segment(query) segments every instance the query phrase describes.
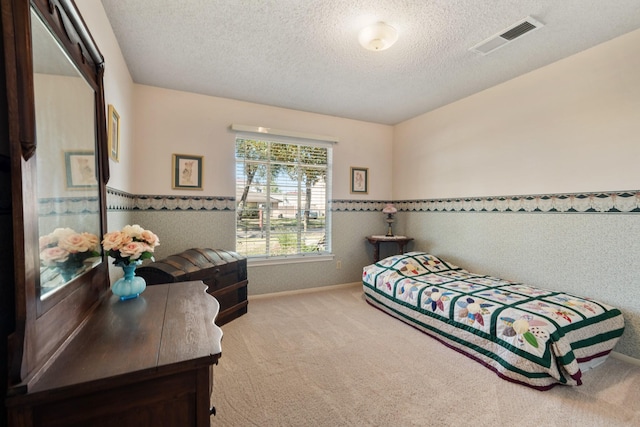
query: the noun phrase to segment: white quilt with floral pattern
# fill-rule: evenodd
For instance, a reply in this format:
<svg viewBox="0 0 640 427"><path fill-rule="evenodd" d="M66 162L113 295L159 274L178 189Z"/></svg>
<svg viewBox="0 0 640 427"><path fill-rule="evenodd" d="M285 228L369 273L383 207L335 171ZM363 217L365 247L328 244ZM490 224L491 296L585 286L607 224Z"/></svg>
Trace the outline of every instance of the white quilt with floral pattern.
<svg viewBox="0 0 640 427"><path fill-rule="evenodd" d="M560 292L541 289L488 276L474 274L427 253L412 252L387 258L363 269L363 285L366 298L369 303L421 330L449 346L484 364L505 379L540 389L547 389L557 384L581 385L582 366L587 366L587 362L602 362L610 352L624 331L624 321L620 310L596 301Z"/></svg>

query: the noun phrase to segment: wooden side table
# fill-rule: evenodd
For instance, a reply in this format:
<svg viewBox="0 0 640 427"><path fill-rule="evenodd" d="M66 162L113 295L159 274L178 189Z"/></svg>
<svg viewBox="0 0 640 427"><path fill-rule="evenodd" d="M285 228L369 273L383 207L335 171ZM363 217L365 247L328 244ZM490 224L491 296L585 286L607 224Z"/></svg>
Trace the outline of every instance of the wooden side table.
<svg viewBox="0 0 640 427"><path fill-rule="evenodd" d="M366 238L371 245L373 246L374 250L374 262L378 262L380 259L380 254L379 249L381 243L396 243L398 246L398 250L402 255L407 244L407 243L415 239L405 236L393 236L377 235L373 235Z"/></svg>

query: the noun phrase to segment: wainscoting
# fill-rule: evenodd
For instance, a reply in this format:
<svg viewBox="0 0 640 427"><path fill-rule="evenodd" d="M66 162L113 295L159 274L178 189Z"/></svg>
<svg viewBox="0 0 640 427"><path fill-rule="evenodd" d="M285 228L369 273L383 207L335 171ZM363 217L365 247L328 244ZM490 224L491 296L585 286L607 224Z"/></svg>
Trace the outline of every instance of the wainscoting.
<svg viewBox="0 0 640 427"><path fill-rule="evenodd" d="M430 252L449 260L468 270L593 298L620 308L625 316L626 330L615 351L640 360L640 212L640 191L628 192L506 197L411 201L395 202L401 211L398 220L415 240L413 248Z"/></svg>
<svg viewBox="0 0 640 427"><path fill-rule="evenodd" d="M640 360L640 238L640 191L622 192L394 201L399 210L393 232L415 238L407 249L428 251L451 261L468 270L594 298L618 307L625 313L626 330L615 351ZM162 241L156 253L158 259L192 247L209 247L233 250L235 246L235 199L230 197L135 196L109 189L108 198L110 230L129 223L137 223L157 233ZM381 210L386 201L332 200L330 204L333 260L281 265L249 267L249 295L255 295L342 284L361 280L362 267L372 262L372 249L365 239L367 235L385 233L386 227Z"/></svg>

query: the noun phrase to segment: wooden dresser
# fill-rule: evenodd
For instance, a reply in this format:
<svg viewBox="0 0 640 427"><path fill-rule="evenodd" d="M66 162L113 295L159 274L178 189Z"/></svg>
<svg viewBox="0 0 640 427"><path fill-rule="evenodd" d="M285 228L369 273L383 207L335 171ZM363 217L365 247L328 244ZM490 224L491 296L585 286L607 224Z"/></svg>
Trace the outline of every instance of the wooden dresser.
<svg viewBox="0 0 640 427"><path fill-rule="evenodd" d="M202 280L148 287L139 298L123 302L111 294L107 253L83 260L82 268L67 259L47 263L40 242L54 243L49 238L58 230L99 238L108 232L106 186L110 176L108 132L119 121L104 99L105 60L73 0L0 0L0 108L0 125L3 179L10 168L10 204L11 229L2 236L11 240L10 251L3 255L12 261L12 268L1 271L2 285L11 301L0 301L0 308L9 312L1 333L7 344L2 349L3 408L0 412L0 425L8 424L13 427L54 426L178 427L209 426L212 385L212 367L221 355L222 330L213 323L220 310L220 302L208 294ZM57 153L63 154L66 162L81 155L92 173L86 185L76 182L60 164ZM110 111L108 124L104 114Z"/></svg>
<svg viewBox="0 0 640 427"><path fill-rule="evenodd" d="M12 388L13 395L8 398L9 424L16 427L47 426L115 426L119 427L162 426L210 426L212 383L212 365L216 364L221 354L222 330L213 323L219 311L219 303L205 292L206 287L201 281L150 286L136 299L124 301L109 293L88 320L51 361L43 371L26 386Z"/></svg>

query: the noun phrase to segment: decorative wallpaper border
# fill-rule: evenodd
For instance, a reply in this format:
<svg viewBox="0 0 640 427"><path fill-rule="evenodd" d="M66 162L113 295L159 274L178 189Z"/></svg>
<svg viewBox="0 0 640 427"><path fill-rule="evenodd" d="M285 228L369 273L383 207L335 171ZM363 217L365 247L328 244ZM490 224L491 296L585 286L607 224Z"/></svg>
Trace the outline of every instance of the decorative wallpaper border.
<svg viewBox="0 0 640 427"><path fill-rule="evenodd" d="M481 197L392 201L400 212L496 212L529 213L533 212L544 213L640 213L640 191L622 191L620 192L602 192L571 194L528 195L514 196ZM221 197L142 195L133 195L116 190L107 188L107 202L108 210L140 210L163 211L183 210L200 211L235 211L235 197ZM388 201L372 200L340 200L336 199L329 202L329 210L339 212L371 212L380 211Z"/></svg>
<svg viewBox="0 0 640 427"><path fill-rule="evenodd" d="M392 201L398 210L406 212L514 212L529 213L533 212L546 213L640 213L640 191L623 191L621 192L606 192L571 194L528 195L514 196L483 197ZM385 201L333 200L330 205L332 211L381 211Z"/></svg>
<svg viewBox="0 0 640 427"><path fill-rule="evenodd" d="M147 195L133 195L117 190L107 188L107 209L111 211L124 210L177 211L235 211L235 197L221 197L211 196L207 197L197 196Z"/></svg>
<svg viewBox="0 0 640 427"><path fill-rule="evenodd" d="M331 200L329 203L329 208L331 211L344 212L367 212L382 211L385 204L390 203L389 201L361 200ZM393 202L396 207L400 210L397 204Z"/></svg>
<svg viewBox="0 0 640 427"><path fill-rule="evenodd" d="M516 196L487 197L444 199L417 201L397 201L393 203L402 211L461 212L516 212L529 213L533 212L546 213L640 213L640 191L625 191L623 192L606 192L571 194L530 195Z"/></svg>
<svg viewBox="0 0 640 427"><path fill-rule="evenodd" d="M134 210L135 206L135 196L128 193L117 190L112 189L108 187L106 189L106 202L108 211L115 211L120 210L125 211Z"/></svg>
<svg viewBox="0 0 640 427"><path fill-rule="evenodd" d="M99 201L98 197L61 197L59 198L44 198L38 200L38 213L40 217L66 215L72 215L84 213L99 213Z"/></svg>

